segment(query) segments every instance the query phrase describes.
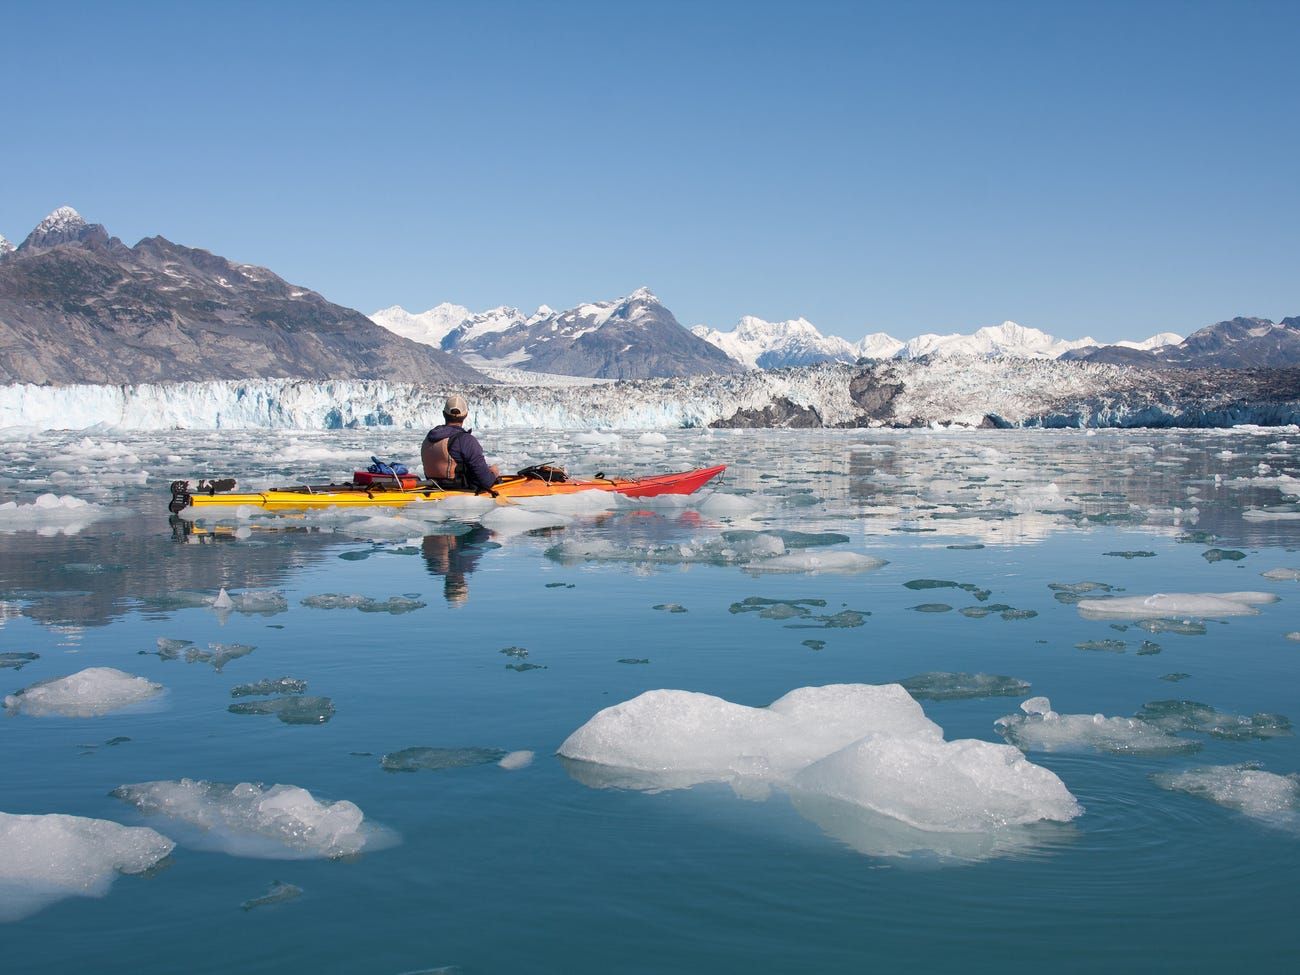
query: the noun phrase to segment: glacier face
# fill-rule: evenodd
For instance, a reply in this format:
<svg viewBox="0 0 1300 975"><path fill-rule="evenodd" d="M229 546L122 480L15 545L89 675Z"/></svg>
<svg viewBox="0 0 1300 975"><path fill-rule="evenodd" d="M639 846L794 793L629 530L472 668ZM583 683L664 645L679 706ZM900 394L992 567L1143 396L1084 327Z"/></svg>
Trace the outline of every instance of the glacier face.
<svg viewBox="0 0 1300 975"><path fill-rule="evenodd" d="M1053 360L940 358L920 361L894 359L862 365L832 364L725 375L561 385L516 382L493 386L456 386L365 380L312 381L285 379L109 385L39 386L25 383L0 386L0 428L77 429L96 427L123 429L334 429L354 427L428 428L439 422L444 398L454 390L470 398L471 424L490 429L658 429L714 425L843 427L888 426L1227 426L1243 423L1274 425L1300 423L1300 381L1294 371L1181 370L1174 374L1100 364Z"/></svg>

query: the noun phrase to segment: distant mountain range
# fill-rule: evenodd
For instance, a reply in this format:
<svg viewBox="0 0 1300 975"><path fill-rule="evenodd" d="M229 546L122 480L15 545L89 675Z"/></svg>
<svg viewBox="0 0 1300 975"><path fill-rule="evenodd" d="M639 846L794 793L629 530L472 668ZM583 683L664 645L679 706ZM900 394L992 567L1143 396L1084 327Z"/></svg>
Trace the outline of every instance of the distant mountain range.
<svg viewBox="0 0 1300 975"><path fill-rule="evenodd" d="M241 264L155 236L128 247L97 224L89 224L73 209L62 206L44 219L17 248L0 242L0 382L65 383L123 383L265 377L386 379L433 382L485 382L488 378L459 360L429 346L395 336L356 311L329 302L314 291L288 283L265 268Z"/></svg>
<svg viewBox="0 0 1300 975"><path fill-rule="evenodd" d="M461 305L442 304L416 316L397 305L374 313L371 319L396 333L485 364L537 372L610 379L668 378L704 374L726 375L743 371L743 366L721 349L686 330L650 290L642 288L623 298L582 304L562 312L543 305L530 315L504 305L474 315Z"/></svg>
<svg viewBox="0 0 1300 975"><path fill-rule="evenodd" d="M647 349L648 331L604 332L609 323L653 322L660 326L655 338L671 337L682 347L675 317L644 287L625 298L585 304L561 313L544 305L530 315L505 305L474 314L464 306L445 303L416 315L397 305L373 313L371 318L396 334L463 355L484 369L511 367L531 371L608 378L638 378L730 372L736 365L748 370L782 368L865 359L919 359L929 357L1072 359L1152 367L1173 366L1300 365L1300 350L1290 346L1297 319L1287 319L1275 326L1261 319L1235 319L1235 323L1252 323L1244 330L1229 322L1207 327L1185 341L1176 333L1164 332L1139 341L1127 340L1104 346L1089 337L1071 341L1010 321L969 333L924 334L904 341L880 331L855 342L823 334L805 318L774 322L747 315L729 332L697 324L689 333L726 355L732 366L692 345L672 359L658 352L639 362L639 350ZM601 355L582 354L582 342L596 343L600 339ZM1264 325L1272 329L1265 338Z"/></svg>

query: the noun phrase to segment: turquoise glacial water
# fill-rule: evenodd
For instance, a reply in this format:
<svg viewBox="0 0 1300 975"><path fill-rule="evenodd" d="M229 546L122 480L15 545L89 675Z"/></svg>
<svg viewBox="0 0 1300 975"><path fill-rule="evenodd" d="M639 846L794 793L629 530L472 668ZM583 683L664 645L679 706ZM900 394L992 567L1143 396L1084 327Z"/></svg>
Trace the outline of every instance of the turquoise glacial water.
<svg viewBox="0 0 1300 975"><path fill-rule="evenodd" d="M1021 695L920 702L947 737L1002 742L993 722L1039 694L1059 713L1134 716L1148 701L1189 700L1231 715L1300 716L1299 582L1260 573L1300 565L1300 434L1293 430L1207 432L667 432L667 444L636 434L483 435L505 467L553 459L579 472L647 473L728 461L728 478L690 503L562 513L554 527L529 532L484 528L471 513L420 523L246 515L226 522L168 523L165 484L173 476L235 472L257 484L344 473L376 453L408 460L411 434L398 432L10 435L0 499L28 506L41 491L78 497L101 507L56 523L29 508L0 509L0 651L40 654L20 670L0 668L0 694L89 667L113 667L165 685L166 693L143 706L94 718L0 717L0 812L68 814L156 828L179 845L148 874L118 877L104 897L68 897L0 927L6 972L776 972L1287 969L1300 961L1296 917L1300 840L1295 803L1258 814L1156 784L1153 774L1251 762L1280 777L1300 772L1300 746L1283 723L1274 737L1239 740L1184 729L1195 753L1115 754L1082 746L1027 755L1058 775L1085 810L1069 823L1037 823L1002 850L940 832L893 856L896 825L851 808L725 782L654 790L611 787L610 776L555 755L563 740L600 710L657 687L697 691L758 708L801 686L887 683L930 671L1005 674L1032 685ZM121 784L180 779L301 785L319 799L352 801L394 841L338 860L255 857L110 795ZM1281 597L1252 615L1204 619L1203 633L1151 632L1132 621L1087 620L1050 585L1104 582L1118 595L1260 591ZM767 573L715 542L730 532L838 532L847 540L801 552L849 551L889 561L873 571ZM300 725L228 711L235 685L288 675L335 705L328 722ZM412 772L384 771L381 756L414 747L533 751L532 763L511 771L490 763ZM732 604L751 597L825 600L821 615L860 610L861 626L803 629L811 620L732 612ZM255 647L222 667L156 655L158 638ZM321 593L417 599L424 607L397 614L302 605ZM215 610L201 601L227 591L274 590L284 599L265 613ZM243 910L278 881L301 888L300 897ZM974 618L959 610L995 603L1035 613ZM958 588L907 588L921 578L974 584L988 599Z"/></svg>

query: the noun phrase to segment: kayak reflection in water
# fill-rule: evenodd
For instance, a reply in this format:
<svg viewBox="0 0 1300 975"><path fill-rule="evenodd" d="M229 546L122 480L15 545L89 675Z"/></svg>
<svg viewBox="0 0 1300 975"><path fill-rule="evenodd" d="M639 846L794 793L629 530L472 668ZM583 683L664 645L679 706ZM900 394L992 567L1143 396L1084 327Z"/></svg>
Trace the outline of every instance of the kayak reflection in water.
<svg viewBox="0 0 1300 975"><path fill-rule="evenodd" d="M480 525L475 525L463 534L439 534L424 536L422 544L422 554L430 574L444 577L444 593L447 603L457 607L467 601L469 593L467 576L473 572L484 552L500 546L491 541L491 531Z"/></svg>

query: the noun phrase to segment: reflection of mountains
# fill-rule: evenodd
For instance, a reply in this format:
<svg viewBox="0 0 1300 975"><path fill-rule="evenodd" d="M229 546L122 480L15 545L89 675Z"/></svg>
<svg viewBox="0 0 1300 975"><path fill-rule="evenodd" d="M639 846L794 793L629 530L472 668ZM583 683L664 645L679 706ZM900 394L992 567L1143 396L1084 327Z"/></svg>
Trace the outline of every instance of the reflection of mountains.
<svg viewBox="0 0 1300 975"><path fill-rule="evenodd" d="M0 549L0 599L22 601L23 614L44 624L108 625L142 601L149 601L177 590L207 590L276 587L296 571L327 556L325 548L340 544L338 535L313 531L265 532L233 545L231 534L204 533L183 522L171 529L156 515L133 514L124 518L94 524L78 535L40 536L31 532L5 534Z"/></svg>
<svg viewBox="0 0 1300 975"><path fill-rule="evenodd" d="M902 520L947 534L972 536L991 543L1014 544L1038 541L1063 528L1126 524L1162 534L1191 529L1209 533L1229 545L1262 546L1294 543L1300 531L1294 523L1243 520L1242 509L1277 504L1284 499L1276 487L1232 481L1257 476L1257 466L1268 452L1265 446L1227 458L1218 455L1230 442L1221 437L1165 433L1150 437L1042 437L1031 434L937 436L932 440L890 438L848 453L847 501L857 504L892 505L902 510L881 518L883 533ZM1068 505L1033 497L1054 482ZM1234 438L1230 446L1239 451L1243 442Z"/></svg>

